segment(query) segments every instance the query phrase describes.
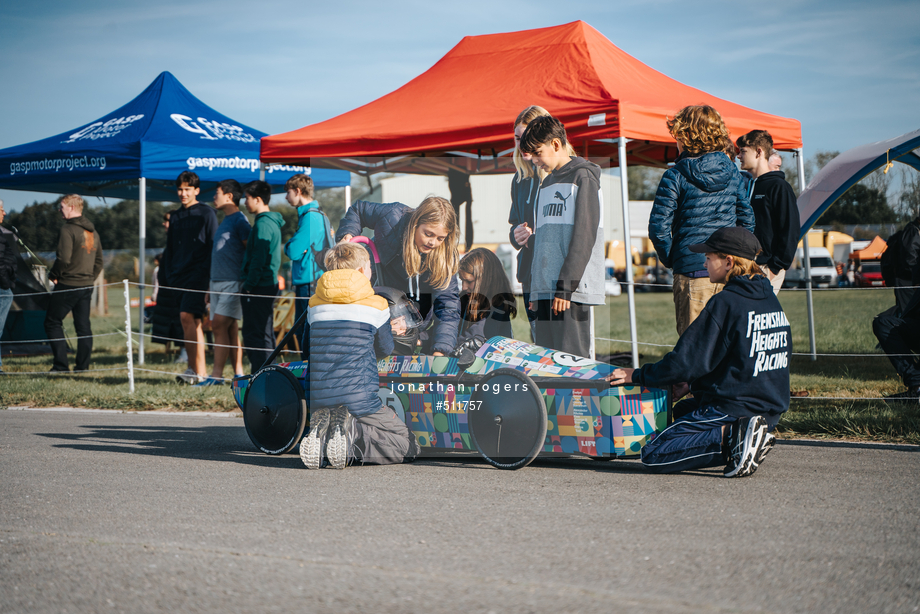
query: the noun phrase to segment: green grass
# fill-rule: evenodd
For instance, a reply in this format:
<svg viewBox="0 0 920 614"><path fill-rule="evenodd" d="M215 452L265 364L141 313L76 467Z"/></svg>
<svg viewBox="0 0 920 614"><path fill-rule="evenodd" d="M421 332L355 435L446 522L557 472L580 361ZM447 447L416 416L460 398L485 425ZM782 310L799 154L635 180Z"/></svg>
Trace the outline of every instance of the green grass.
<svg viewBox="0 0 920 614"><path fill-rule="evenodd" d="M920 444L920 406L873 400L851 400L855 397L881 397L904 389L886 357L877 348L871 328L872 317L894 303L890 290L845 290L813 292L818 360L810 359L805 291L784 290L779 297L792 325L794 354L790 369L792 390L807 391L810 397L792 400L790 409L780 422L779 430L784 436L824 437ZM172 362L176 354L167 355L162 345L151 343L145 340L146 364L134 366L164 373L135 372L135 394L129 394L126 370L57 377L37 375L9 375L0 383L0 406L67 406L129 410L155 409L229 411L237 408L227 387L193 388L176 384L173 376L187 367ZM677 341L671 292L636 293L638 339L650 345L639 345L641 363L658 361ZM116 333L95 339L91 369L125 369L124 300L120 286L109 289L109 316L92 318L94 334ZM627 300L625 295L609 299L607 309L596 309L597 355L630 353ZM4 358L3 369L8 372L47 371L52 363L50 355ZM516 338L530 338L525 318L512 321ZM74 335L70 318L64 324L68 335ZM860 354L869 356L823 356L819 354ZM136 330L137 309L131 311ZM815 397L835 397L825 401Z"/></svg>

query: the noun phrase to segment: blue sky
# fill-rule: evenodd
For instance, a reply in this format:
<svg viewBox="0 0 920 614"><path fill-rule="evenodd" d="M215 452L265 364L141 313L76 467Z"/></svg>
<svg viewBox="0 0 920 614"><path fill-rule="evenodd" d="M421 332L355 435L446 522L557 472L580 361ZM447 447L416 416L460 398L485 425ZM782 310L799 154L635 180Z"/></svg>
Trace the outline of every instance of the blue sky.
<svg viewBox="0 0 920 614"><path fill-rule="evenodd" d="M673 78L720 97L773 114L796 118L802 122L806 157L817 150L844 150L920 128L920 3L915 0L847 1L689 2L685 0L531 1L440 3L417 1L375 3L344 0L315 2L239 1L146 2L86 0L78 2L29 1L0 4L0 149L44 138L89 122L134 98L163 70L169 70L200 99L230 117L269 133L285 132L332 117L386 94L430 67L464 36L552 26L580 19L592 25L623 50ZM0 191L9 212L45 195ZM520 70L539 70L539 66L522 66Z"/></svg>

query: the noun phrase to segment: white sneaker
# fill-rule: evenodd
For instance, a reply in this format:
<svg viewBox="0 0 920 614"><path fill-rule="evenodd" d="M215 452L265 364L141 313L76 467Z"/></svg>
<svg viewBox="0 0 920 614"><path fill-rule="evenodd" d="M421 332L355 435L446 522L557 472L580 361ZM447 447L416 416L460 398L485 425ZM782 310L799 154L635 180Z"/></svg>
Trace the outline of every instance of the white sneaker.
<svg viewBox="0 0 920 614"><path fill-rule="evenodd" d="M206 378L199 376L196 372L189 368L185 372L181 374L176 376L177 383L183 383L192 385L201 382Z"/></svg>
<svg viewBox="0 0 920 614"><path fill-rule="evenodd" d="M187 351L185 347L182 347L178 357L174 360L174 364L184 363L188 361Z"/></svg>
<svg viewBox="0 0 920 614"><path fill-rule="evenodd" d="M742 418L732 425L729 442L731 454L730 460L723 473L724 477L744 477L753 474L759 465L757 458L763 459L761 453L767 438L767 424L763 417L759 416L748 418Z"/></svg>

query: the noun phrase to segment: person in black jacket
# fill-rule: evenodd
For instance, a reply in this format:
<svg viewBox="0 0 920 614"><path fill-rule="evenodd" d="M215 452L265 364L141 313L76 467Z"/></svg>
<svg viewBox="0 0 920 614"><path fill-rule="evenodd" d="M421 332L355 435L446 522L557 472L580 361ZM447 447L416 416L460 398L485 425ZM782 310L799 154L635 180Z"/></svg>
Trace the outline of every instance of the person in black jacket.
<svg viewBox="0 0 920 614"><path fill-rule="evenodd" d="M6 320L13 298L13 288L15 284L19 254L15 236L12 232L0 226L0 336L2 336ZM0 200L0 224L2 224L5 214L2 200ZM0 351L0 373L2 373L2 351Z"/></svg>
<svg viewBox="0 0 920 614"><path fill-rule="evenodd" d="M664 387L687 381L693 397L679 402L672 412L679 418L642 449L642 463L652 471L668 473L727 463L723 475L727 477L742 477L755 472L775 440L771 432L789 405L789 360L792 349L789 323L769 283L753 260L761 247L754 235L740 226L718 229L704 243L691 246L693 253L705 253L705 266L712 282L725 284L724 289L711 298L696 320L688 327L673 350L660 361L637 369L617 369L607 378L613 386L636 384L643 386Z"/></svg>
<svg viewBox="0 0 920 614"><path fill-rule="evenodd" d="M895 274L895 283L896 305L875 317L873 321L873 331L883 349L908 390L889 398L902 398L917 402L920 397L920 371L918 367L916 354L920 353L920 294L914 287L920 285L920 216L907 225L903 233L898 253L899 258Z"/></svg>
<svg viewBox="0 0 920 614"><path fill-rule="evenodd" d="M177 193L182 206L171 213L160 274L163 285L180 289L179 311L188 358L188 370L176 379L191 384L202 382L206 377L205 346L202 322L207 310L205 300L209 285L212 245L218 224L214 209L197 201L197 196L200 192L200 181L195 173L184 171L176 180Z"/></svg>
<svg viewBox="0 0 920 614"><path fill-rule="evenodd" d="M791 185L786 181L784 173L771 164L774 154L772 136L765 130L753 130L737 139L741 169L750 172L754 179L750 202L754 213L755 221L754 233L762 245L763 250L756 260L771 283L777 295L782 286L786 272L793 262L800 232L800 223L796 197Z"/></svg>

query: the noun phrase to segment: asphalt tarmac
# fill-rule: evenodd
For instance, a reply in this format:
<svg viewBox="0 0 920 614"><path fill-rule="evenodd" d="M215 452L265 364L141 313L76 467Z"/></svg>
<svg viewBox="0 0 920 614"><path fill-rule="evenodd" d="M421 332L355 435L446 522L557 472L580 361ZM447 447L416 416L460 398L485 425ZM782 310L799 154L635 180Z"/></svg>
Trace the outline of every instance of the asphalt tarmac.
<svg viewBox="0 0 920 614"><path fill-rule="evenodd" d="M307 471L297 456L270 457L254 451L238 415L151 414L0 410L0 612L15 612L374 612L555 612L916 612L920 610L920 458L917 447L781 441L752 478L723 479L720 468L668 476L650 475L635 461L541 460L520 471L499 471L475 457L423 460L410 465Z"/></svg>

